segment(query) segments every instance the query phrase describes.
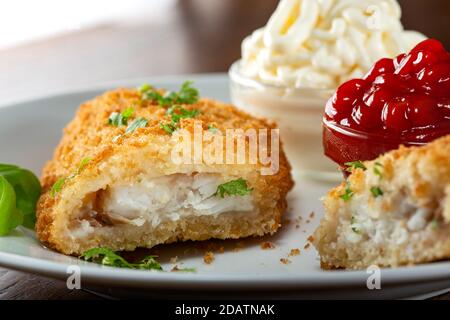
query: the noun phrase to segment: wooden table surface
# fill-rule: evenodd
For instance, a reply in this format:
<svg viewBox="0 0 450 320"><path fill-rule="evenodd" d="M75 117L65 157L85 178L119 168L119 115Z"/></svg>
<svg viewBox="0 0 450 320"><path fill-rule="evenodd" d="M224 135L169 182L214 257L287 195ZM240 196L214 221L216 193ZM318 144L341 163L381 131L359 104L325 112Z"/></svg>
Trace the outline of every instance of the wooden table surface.
<svg viewBox="0 0 450 320"><path fill-rule="evenodd" d="M121 25L103 25L94 29L84 30L48 40L0 51L0 104L76 87L83 87L101 82L154 75L211 72L224 72L232 62L239 58L241 40L253 30L263 25L276 5L277 0L226 0L183 0L163 21ZM0 299L100 299L96 295L78 290L68 290L64 282L6 269L0 267ZM449 0L432 0L430 1L409 1L405 11L404 21L409 28L417 28L432 36L439 37L449 43L448 24L450 13ZM432 19L422 18L419 23L415 16L416 12L425 12L431 10ZM450 294L435 298L450 300Z"/></svg>

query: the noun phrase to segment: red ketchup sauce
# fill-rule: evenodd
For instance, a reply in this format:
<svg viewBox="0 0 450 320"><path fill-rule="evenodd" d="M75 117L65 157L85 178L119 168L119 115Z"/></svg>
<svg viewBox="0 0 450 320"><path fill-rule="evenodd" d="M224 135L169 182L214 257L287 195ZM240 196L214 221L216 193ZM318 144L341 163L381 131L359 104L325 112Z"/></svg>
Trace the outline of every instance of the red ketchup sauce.
<svg viewBox="0 0 450 320"><path fill-rule="evenodd" d="M420 43L408 54L402 54L393 59L384 58L378 61L363 79L353 79L341 85L327 104L323 121L323 143L325 155L337 163L343 168L346 162L371 160L388 151L398 148L400 144L408 146L425 144L439 137L450 134L450 55L439 41L433 39L429 39Z"/></svg>

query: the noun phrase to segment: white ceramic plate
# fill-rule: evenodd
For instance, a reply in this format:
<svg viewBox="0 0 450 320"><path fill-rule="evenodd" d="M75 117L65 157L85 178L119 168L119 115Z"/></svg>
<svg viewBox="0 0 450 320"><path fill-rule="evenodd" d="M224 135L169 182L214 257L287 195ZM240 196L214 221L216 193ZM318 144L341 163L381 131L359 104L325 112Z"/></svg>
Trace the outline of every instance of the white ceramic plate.
<svg viewBox="0 0 450 320"><path fill-rule="evenodd" d="M116 296L158 296L184 297L203 296L254 297L345 298L399 298L416 296L450 288L450 261L397 269L381 270L381 290L368 290L366 284L368 274L364 271L321 271L318 256L313 247L304 248L308 236L312 233L323 213L319 199L332 186L296 177L296 186L289 196L289 207L285 217L292 221L284 226L276 236L270 238L220 242L219 246L225 246L225 253L215 253L215 261L209 265L203 263L203 255L206 250L199 247L200 243L190 243L160 246L158 250L165 270L172 269L171 257L178 256L178 265L197 268L197 273L138 271L105 267L77 260L46 249L36 239L34 232L20 228L9 236L0 238L0 265L11 268L62 279L67 279L67 267L74 264L81 266L81 287ZM194 80L202 95L228 101L228 81L225 75L198 75L185 77L166 77L107 84L95 89L83 90L40 98L7 106L0 107L0 162L18 164L39 174L43 165L50 157L61 136L62 129L73 116L80 103L97 95L106 90L119 86L136 86L145 82L175 90L186 79ZM264 241L271 241L276 247L270 250L262 250L260 244ZM301 255L288 257L290 249L299 248ZM280 258L287 258L292 262L286 265L280 262ZM310 217L310 212L315 212L314 218ZM297 227L299 217L303 218Z"/></svg>

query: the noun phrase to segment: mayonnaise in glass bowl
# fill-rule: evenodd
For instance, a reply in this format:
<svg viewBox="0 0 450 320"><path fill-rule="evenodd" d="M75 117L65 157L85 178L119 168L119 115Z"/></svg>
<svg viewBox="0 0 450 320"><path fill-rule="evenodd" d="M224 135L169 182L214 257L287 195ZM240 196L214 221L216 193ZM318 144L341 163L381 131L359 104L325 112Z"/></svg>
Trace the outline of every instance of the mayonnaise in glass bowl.
<svg viewBox="0 0 450 320"><path fill-rule="evenodd" d="M242 75L240 71L240 61L236 61L229 69L231 97L232 101L236 106L253 115L276 121L280 130L280 135L285 151L294 171L305 176L320 180L339 180L343 177L337 170L337 165L324 155L322 144L322 120L324 108L327 101L332 95L334 90L307 88L293 88L266 84Z"/></svg>

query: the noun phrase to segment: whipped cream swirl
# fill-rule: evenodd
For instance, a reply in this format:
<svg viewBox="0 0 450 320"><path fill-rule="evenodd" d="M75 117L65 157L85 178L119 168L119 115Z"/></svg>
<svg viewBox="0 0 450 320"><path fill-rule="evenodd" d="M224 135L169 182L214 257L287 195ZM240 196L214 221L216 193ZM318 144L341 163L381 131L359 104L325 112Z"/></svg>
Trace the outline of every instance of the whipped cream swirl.
<svg viewBox="0 0 450 320"><path fill-rule="evenodd" d="M418 43L425 39L425 35L412 31L405 31L400 21L401 9L396 0L281 0L278 6L265 27L257 30L242 42L242 59L239 70L243 75L266 83L280 86L333 89L350 78L361 77L369 70L373 63L383 57L394 57L400 53L409 51Z"/></svg>

